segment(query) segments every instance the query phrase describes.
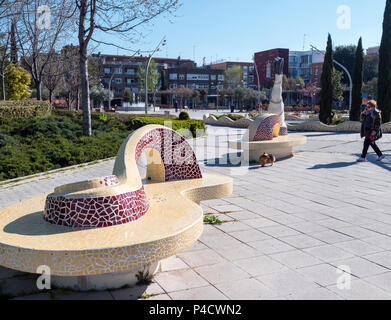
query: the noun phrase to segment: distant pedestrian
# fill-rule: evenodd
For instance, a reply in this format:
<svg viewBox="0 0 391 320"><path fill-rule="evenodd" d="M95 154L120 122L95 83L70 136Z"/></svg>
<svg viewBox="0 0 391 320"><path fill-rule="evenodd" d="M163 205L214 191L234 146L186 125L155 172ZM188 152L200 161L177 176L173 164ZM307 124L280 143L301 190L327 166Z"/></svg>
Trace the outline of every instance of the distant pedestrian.
<svg viewBox="0 0 391 320"><path fill-rule="evenodd" d="M178 102L176 99L174 102L175 112L178 112Z"/></svg>
<svg viewBox="0 0 391 320"><path fill-rule="evenodd" d="M377 105L376 101L372 100L368 102L368 104L364 110L361 115L362 124L361 131L361 138L365 137L363 151L361 156L358 160L358 162L367 162L366 157L370 145L378 156L377 161L382 161L385 157L376 144L376 141L382 137L381 122L381 111L377 109Z"/></svg>

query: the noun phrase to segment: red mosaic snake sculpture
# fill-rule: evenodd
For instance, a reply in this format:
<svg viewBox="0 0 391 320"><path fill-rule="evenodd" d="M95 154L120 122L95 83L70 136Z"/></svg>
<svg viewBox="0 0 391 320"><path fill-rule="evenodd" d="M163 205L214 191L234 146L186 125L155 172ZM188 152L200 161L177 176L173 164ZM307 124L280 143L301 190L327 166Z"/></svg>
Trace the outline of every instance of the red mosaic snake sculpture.
<svg viewBox="0 0 391 320"><path fill-rule="evenodd" d="M169 128L157 125L150 125L141 128L133 133L124 141L117 154L112 176L61 186L55 189L53 193L47 196L44 213L44 218L48 223L73 227L106 227L130 222L140 218L148 211L149 205L137 166L137 162L143 152L147 152L148 157L147 176L156 181L167 181L203 178L194 152L184 137Z"/></svg>

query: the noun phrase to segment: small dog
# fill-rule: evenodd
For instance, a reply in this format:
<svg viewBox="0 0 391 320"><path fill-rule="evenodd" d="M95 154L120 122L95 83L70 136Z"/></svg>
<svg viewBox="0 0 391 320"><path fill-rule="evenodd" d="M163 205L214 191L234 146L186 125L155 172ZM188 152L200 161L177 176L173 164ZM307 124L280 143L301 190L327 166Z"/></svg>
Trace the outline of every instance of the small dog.
<svg viewBox="0 0 391 320"><path fill-rule="evenodd" d="M265 166L268 162L273 166L276 160L275 156L274 156L271 154L265 153L260 157L259 162L260 163L262 167L266 167Z"/></svg>

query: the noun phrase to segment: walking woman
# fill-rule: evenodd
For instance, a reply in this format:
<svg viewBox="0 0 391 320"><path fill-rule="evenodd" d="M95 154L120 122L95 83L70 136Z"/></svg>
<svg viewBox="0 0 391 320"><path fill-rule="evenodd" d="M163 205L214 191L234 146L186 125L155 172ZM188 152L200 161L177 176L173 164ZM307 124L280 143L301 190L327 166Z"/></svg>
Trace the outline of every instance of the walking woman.
<svg viewBox="0 0 391 320"><path fill-rule="evenodd" d="M377 109L377 105L376 101L372 100L368 102L368 104L364 110L361 115L362 124L361 131L361 138L365 137L363 151L361 156L358 160L358 162L367 162L366 157L370 145L378 156L377 161L382 161L385 157L380 150L376 143L382 136L381 123L381 111Z"/></svg>

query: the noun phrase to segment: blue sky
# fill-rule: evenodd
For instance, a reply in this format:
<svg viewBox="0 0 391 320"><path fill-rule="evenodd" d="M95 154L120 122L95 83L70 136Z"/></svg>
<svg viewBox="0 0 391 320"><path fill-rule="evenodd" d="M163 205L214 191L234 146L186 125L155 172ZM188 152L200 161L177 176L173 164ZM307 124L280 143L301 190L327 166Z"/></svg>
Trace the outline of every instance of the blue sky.
<svg viewBox="0 0 391 320"><path fill-rule="evenodd" d="M381 39L383 14L386 0L273 0L182 0L182 6L171 19L171 23L165 18L159 18L144 31L143 38L136 44L131 45L132 49L150 50L154 48L163 36L167 35L167 45L154 56L167 57L178 57L194 59L200 65L204 56L207 63L220 59L236 61L250 61L254 52L265 50L278 47L296 50L309 49L310 43L321 49L325 49L328 31L332 36L334 45L357 44L359 37L363 36L363 43L365 48L378 45ZM339 29L336 24L340 16L336 10L342 5L350 6L351 12L351 29ZM109 54L129 54L129 52L106 46L101 46L94 50ZM129 43L117 40L120 46L129 47ZM103 41L113 41L113 37L102 36Z"/></svg>

